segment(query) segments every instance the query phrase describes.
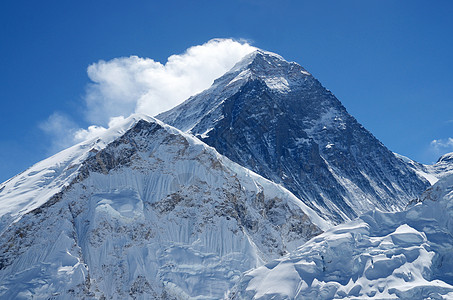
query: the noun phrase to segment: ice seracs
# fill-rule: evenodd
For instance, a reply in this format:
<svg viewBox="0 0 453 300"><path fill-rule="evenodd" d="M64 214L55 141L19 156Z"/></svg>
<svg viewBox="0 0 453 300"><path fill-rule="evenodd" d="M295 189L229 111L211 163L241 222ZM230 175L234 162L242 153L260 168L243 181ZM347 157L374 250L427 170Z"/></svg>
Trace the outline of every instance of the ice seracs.
<svg viewBox="0 0 453 300"><path fill-rule="evenodd" d="M451 253L453 246L453 175L447 175L424 193L418 202L405 211L394 213L385 213L376 211L365 214L358 219L335 227L308 242L287 256L246 273L230 295L230 299L449 299L453 297L453 260Z"/></svg>

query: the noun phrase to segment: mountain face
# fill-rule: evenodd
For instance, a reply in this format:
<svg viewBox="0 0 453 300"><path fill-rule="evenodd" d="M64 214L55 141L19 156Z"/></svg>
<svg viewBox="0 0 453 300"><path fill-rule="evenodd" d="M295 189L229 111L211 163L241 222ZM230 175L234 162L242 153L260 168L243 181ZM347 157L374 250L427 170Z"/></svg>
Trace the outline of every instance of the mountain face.
<svg viewBox="0 0 453 300"><path fill-rule="evenodd" d="M327 90L309 73L298 64L286 61L278 55L260 50L246 57L230 71L215 81L209 89L189 99L177 107L156 117L161 120L182 130L193 134L222 154L241 165L271 180L284 186L326 219L338 223L351 219L366 211L376 208L385 211L397 211L403 209L409 201L422 193L430 185L425 179L416 175L413 169L400 160L353 118L331 92Z"/></svg>
<svg viewBox="0 0 453 300"><path fill-rule="evenodd" d="M443 177L420 197L419 201L403 212L386 213L382 212L370 212L353 221L335 227L308 242L289 255L246 273L230 295L230 299L408 299L453 299L453 259L452 255L453 243L453 175L448 175Z"/></svg>
<svg viewBox="0 0 453 300"><path fill-rule="evenodd" d="M110 129L100 137L75 146L39 163L0 186L0 299L56 298L111 299L220 299L232 287L244 271L254 268L295 249L299 245L326 229L329 225L287 190L234 163L197 139L150 117L133 116L117 127Z"/></svg>
<svg viewBox="0 0 453 300"><path fill-rule="evenodd" d="M158 117L169 125L150 117L135 114L97 137L67 149L35 165L0 185L0 299L221 299L264 299L401 298L453 298L453 224L453 154L444 155L434 166L422 165L392 153L356 121L333 95L302 67L269 52L258 51L246 57L208 89ZM332 224L352 219L359 215L358 219L332 228ZM437 180L436 184L419 197L422 191Z"/></svg>

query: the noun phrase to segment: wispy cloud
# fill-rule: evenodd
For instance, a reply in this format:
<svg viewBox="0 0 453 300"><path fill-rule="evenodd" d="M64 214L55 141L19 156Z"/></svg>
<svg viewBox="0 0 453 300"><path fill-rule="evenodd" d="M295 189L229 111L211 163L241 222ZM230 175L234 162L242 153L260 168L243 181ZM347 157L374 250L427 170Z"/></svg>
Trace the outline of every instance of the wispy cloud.
<svg viewBox="0 0 453 300"><path fill-rule="evenodd" d="M451 152L453 152L453 137L448 137L450 138L440 139L436 139L432 141L431 140L430 147L431 151L435 153L438 156Z"/></svg>
<svg viewBox="0 0 453 300"><path fill-rule="evenodd" d="M87 129L80 129L76 130L73 136L73 141L78 142L93 138L98 136L107 130L107 129L101 126L94 125L90 125ZM111 117L109 122L108 124L108 128L116 125L122 122L125 118L123 116L119 116L117 117Z"/></svg>
<svg viewBox="0 0 453 300"><path fill-rule="evenodd" d="M44 121L39 124L39 128L47 134L52 137L51 143L49 146L49 152L55 152L73 144L76 142L74 136L78 129L77 124L67 116L59 112L55 112L49 116L47 120Z"/></svg>
<svg viewBox="0 0 453 300"><path fill-rule="evenodd" d="M85 129L78 127L75 121L60 113L54 113L40 125L40 129L54 137L53 150L58 150L99 134L114 123L133 113L141 113L153 116L169 109L181 103L189 97L209 87L213 81L230 69L243 57L256 49L247 42L230 39L213 39L204 44L188 48L184 53L170 56L165 65L150 58L143 58L135 56L115 58L108 61L101 60L89 66L87 72L91 81L88 85L84 99L85 110L85 119L92 125Z"/></svg>

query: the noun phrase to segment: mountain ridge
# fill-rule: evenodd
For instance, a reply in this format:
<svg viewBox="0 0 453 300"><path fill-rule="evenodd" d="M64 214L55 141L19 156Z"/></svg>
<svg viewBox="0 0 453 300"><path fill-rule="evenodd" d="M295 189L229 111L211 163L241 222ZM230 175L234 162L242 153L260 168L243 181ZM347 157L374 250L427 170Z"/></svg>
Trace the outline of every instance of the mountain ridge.
<svg viewBox="0 0 453 300"><path fill-rule="evenodd" d="M435 184L438 180L453 173L453 152L451 153L447 153L439 157L436 163L430 165L417 162L407 157L395 153L396 157L402 161L410 168L417 173L417 175L424 178L429 181L431 185Z"/></svg>

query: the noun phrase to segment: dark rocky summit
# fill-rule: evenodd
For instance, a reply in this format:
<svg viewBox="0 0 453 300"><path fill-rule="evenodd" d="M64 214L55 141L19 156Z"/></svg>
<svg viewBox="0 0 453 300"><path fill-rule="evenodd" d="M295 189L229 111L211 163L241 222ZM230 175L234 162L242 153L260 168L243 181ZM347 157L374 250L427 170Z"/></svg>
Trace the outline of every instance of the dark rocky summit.
<svg viewBox="0 0 453 300"><path fill-rule="evenodd" d="M405 207L407 203L425 190L430 185L426 180L418 176L350 115L336 97L300 65L287 61L275 54L258 50L246 57L229 72L215 81L211 88L191 98L170 111L160 114L157 118L184 131L190 132L232 160L287 188L326 219L339 223L371 209L377 208L384 211L397 211Z"/></svg>

